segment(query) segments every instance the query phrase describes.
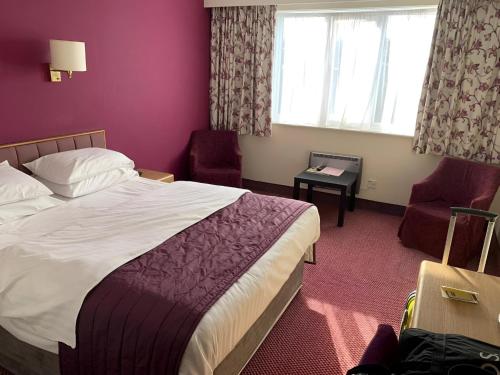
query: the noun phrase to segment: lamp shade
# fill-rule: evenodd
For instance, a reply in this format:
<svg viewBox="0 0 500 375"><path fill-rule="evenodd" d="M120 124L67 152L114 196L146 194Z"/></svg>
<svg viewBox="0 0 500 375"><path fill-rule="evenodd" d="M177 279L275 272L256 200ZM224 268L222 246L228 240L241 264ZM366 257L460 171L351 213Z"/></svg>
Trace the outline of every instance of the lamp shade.
<svg viewBox="0 0 500 375"><path fill-rule="evenodd" d="M86 67L85 42L56 40L50 40L51 69L63 71L87 71Z"/></svg>

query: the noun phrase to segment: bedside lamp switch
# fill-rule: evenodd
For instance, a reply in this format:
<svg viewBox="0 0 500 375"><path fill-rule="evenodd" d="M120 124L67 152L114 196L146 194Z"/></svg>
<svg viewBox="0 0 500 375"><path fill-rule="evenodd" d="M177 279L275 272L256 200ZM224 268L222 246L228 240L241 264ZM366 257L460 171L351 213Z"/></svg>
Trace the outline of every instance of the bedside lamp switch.
<svg viewBox="0 0 500 375"><path fill-rule="evenodd" d="M61 72L59 71L50 70L50 78L51 82L61 82Z"/></svg>

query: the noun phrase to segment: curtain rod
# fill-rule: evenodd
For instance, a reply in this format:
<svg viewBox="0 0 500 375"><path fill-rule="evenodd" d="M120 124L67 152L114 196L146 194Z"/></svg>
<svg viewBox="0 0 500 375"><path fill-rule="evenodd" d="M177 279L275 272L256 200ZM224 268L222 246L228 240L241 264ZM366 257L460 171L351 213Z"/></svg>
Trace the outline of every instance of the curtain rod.
<svg viewBox="0 0 500 375"><path fill-rule="evenodd" d="M428 6L437 5L440 0L311 0L238 0L204 0L204 4L205 8L222 7L249 6L270 5L278 5L279 9L287 10L288 9L308 9L353 8L361 8L395 6Z"/></svg>

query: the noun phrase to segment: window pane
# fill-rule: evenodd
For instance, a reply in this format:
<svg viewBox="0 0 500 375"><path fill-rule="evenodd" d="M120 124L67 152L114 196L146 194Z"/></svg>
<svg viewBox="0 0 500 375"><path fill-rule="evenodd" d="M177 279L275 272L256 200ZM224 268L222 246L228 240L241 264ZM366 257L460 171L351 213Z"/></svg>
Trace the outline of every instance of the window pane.
<svg viewBox="0 0 500 375"><path fill-rule="evenodd" d="M274 87L275 94L279 93L282 95L274 95L274 105L279 109L274 120L278 122L302 124L319 124L324 85L325 69L325 59L329 22L328 17L301 17L287 16L282 21L282 25L278 19L278 29L282 34L282 38L277 40L275 50L274 83L277 79L281 83L281 87Z"/></svg>
<svg viewBox="0 0 500 375"><path fill-rule="evenodd" d="M383 18L363 16L342 16L336 18L334 23L333 42L336 46L332 62L339 62L335 68L338 72L337 77L333 76L328 117L328 124L336 126L351 126L366 128L372 123L373 112L375 103L374 98L377 80L379 53L381 46L382 26Z"/></svg>
<svg viewBox="0 0 500 375"><path fill-rule="evenodd" d="M273 121L301 125L311 125L412 135L431 42L436 9L415 9L401 11L385 10L319 14L307 14L285 13L278 14L273 79Z"/></svg>
<svg viewBox="0 0 500 375"><path fill-rule="evenodd" d="M407 134L413 134L422 87L427 64L435 17L434 14L416 14L412 15L393 15L388 17L387 36L390 46L389 51L387 79L387 89L381 127L383 131L394 133L400 129Z"/></svg>

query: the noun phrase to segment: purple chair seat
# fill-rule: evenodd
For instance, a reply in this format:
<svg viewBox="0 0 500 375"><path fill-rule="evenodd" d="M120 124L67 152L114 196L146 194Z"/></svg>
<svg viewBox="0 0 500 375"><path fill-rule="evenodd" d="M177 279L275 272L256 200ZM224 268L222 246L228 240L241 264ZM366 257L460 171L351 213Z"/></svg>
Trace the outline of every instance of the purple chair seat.
<svg viewBox="0 0 500 375"><path fill-rule="evenodd" d="M198 167L196 171L194 180L200 182L220 185L237 187L241 187L241 171L237 169L225 168L220 168Z"/></svg>

